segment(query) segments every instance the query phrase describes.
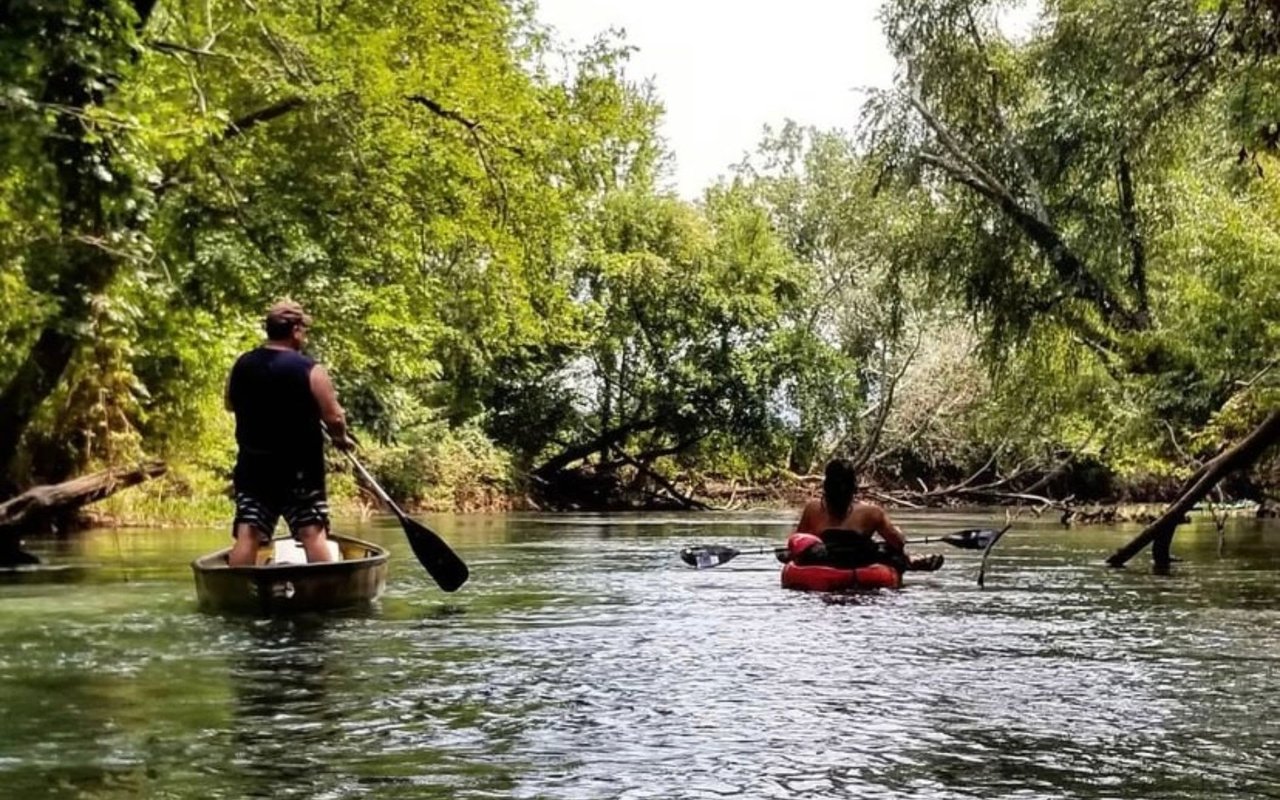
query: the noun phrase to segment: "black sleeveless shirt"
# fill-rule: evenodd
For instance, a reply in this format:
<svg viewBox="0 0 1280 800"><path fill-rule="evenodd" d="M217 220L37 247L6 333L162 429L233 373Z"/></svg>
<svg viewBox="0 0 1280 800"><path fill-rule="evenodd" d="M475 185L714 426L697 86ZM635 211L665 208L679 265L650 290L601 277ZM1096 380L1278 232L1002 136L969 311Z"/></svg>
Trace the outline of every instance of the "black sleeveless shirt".
<svg viewBox="0 0 1280 800"><path fill-rule="evenodd" d="M298 493L325 491L325 476L320 413L310 387L310 374L315 364L314 360L294 351L260 347L241 355L232 368L228 386L228 399L235 414L238 455L234 476L235 489L267 502L283 502Z"/></svg>

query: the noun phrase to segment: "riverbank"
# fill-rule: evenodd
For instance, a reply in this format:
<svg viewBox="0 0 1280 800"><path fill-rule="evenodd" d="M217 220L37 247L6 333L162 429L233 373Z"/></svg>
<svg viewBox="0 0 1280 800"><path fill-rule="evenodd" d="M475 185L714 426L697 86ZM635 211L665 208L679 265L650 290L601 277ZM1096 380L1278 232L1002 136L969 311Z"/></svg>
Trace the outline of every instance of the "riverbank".
<svg viewBox="0 0 1280 800"><path fill-rule="evenodd" d="M82 527L149 528L178 528L224 525L234 511L229 487L223 480L196 470L177 468L157 480L128 489L83 509L79 520ZM863 489L863 497L898 513L919 508L945 508L959 511L1018 505L1033 519L1057 519L1065 526L1152 522L1163 513L1168 501L1077 503L1044 498L999 503L965 502L963 496L945 497L926 505L901 498L907 487L871 485ZM486 474L475 476L453 474L448 481L415 486L411 492L401 487L404 508L412 513L496 513L514 511L601 511L593 507L546 508L526 491L518 489L522 482ZM680 487L706 506L706 511L798 511L805 502L821 494L821 476L788 475L761 482L705 476ZM350 474L337 472L329 477L330 506L335 517L366 519L382 511L372 496L356 484ZM1276 509L1249 502L1204 503L1189 514L1193 518L1276 517ZM624 511L670 511L669 501L647 505L640 501Z"/></svg>

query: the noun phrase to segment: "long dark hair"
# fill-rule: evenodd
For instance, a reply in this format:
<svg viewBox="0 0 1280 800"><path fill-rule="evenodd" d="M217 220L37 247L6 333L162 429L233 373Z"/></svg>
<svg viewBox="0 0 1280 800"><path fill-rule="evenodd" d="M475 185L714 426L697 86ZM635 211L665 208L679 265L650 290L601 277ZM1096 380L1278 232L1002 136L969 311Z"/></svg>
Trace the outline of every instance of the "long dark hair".
<svg viewBox="0 0 1280 800"><path fill-rule="evenodd" d="M853 464L845 459L834 459L826 465L823 487L823 503L828 513L834 518L842 519L847 515L857 488L857 477Z"/></svg>

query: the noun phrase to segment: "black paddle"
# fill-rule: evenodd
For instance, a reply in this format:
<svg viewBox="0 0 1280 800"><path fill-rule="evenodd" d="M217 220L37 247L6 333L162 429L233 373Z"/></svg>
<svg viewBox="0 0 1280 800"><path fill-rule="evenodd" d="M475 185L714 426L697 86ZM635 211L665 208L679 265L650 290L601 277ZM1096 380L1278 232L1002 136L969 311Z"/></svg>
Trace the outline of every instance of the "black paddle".
<svg viewBox="0 0 1280 800"><path fill-rule="evenodd" d="M684 548L680 551L680 558L685 563L697 569L712 568L724 564L740 555L770 553L786 553L786 547L772 546L741 550L732 547L720 545L697 545ZM967 529L946 534L940 537L924 537L905 540L907 544L921 544L941 542L962 549L970 549L974 550L988 548L1004 531L996 531L989 529Z"/></svg>
<svg viewBox="0 0 1280 800"><path fill-rule="evenodd" d="M351 451L344 451L359 475L375 494L397 517L408 539L415 556L440 587L447 592L457 591L468 579L470 570L441 537L423 525L408 517L383 489L363 466Z"/></svg>

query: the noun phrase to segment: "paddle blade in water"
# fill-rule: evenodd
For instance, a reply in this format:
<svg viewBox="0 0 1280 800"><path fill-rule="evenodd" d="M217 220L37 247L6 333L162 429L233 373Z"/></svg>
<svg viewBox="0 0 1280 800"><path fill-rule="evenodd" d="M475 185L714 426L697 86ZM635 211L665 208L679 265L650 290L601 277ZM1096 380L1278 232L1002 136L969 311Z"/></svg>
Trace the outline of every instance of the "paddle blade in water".
<svg viewBox="0 0 1280 800"><path fill-rule="evenodd" d="M688 565L701 570L718 566L730 560L739 555L740 551L732 547L715 545L684 547L680 552L680 559Z"/></svg>
<svg viewBox="0 0 1280 800"><path fill-rule="evenodd" d="M995 530L987 529L969 529L946 534L942 537L942 541L957 548L979 550L985 548L996 534Z"/></svg>
<svg viewBox="0 0 1280 800"><path fill-rule="evenodd" d="M407 517L401 517L401 523L415 556L440 587L447 592L457 591L469 578L469 568L437 534L414 520Z"/></svg>

